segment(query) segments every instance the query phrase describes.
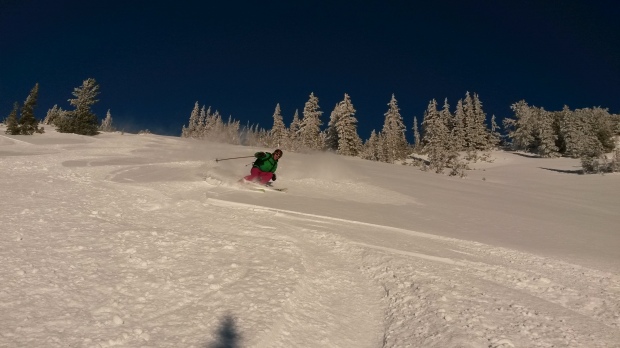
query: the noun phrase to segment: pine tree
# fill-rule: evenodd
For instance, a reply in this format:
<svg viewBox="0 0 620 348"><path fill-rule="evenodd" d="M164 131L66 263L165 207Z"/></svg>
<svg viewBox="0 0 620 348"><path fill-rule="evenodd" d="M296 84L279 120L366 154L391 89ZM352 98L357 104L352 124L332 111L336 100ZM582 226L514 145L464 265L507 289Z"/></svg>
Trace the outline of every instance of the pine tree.
<svg viewBox="0 0 620 348"><path fill-rule="evenodd" d="M470 126L473 131L470 137L473 143L475 149L479 151L485 151L490 149L491 147L488 142L489 137L489 133L488 129L485 124L486 118L486 114L483 110L483 106L478 94L474 93L473 100L473 109L474 117L473 119L474 123Z"/></svg>
<svg viewBox="0 0 620 348"><path fill-rule="evenodd" d="M361 149L362 142L357 132L357 120L354 116L356 111L350 99L349 95L345 93L344 98L338 105L338 110L340 114L335 125L338 136L338 153L342 155L352 156L356 156Z"/></svg>
<svg viewBox="0 0 620 348"><path fill-rule="evenodd" d="M454 131L455 127L455 122L454 118L449 110L450 106L446 97L444 100L444 104L441 111L439 111L441 120L443 121L445 126L447 130L447 135L448 133L447 139L446 148L456 149L457 143Z"/></svg>
<svg viewBox="0 0 620 348"><path fill-rule="evenodd" d="M301 121L299 133L302 146L310 150L320 150L323 146L320 135L321 131L320 128L323 123L320 118L323 112L319 111L318 98L311 93L308 101L306 102L303 113L303 118Z"/></svg>
<svg viewBox="0 0 620 348"><path fill-rule="evenodd" d="M385 145L387 152L387 162L392 163L397 160L402 160L406 158L408 150L408 143L405 136L406 126L405 126L394 94L393 93L390 101L387 105L389 106L388 111L383 115L385 116L383 128L381 132L385 139Z"/></svg>
<svg viewBox="0 0 620 348"><path fill-rule="evenodd" d="M38 90L39 86L37 82L28 96L21 109L21 116L19 120L20 128L20 134L25 135L31 135L36 132L41 132L38 126L38 122L35 117L34 112L34 108L36 107L38 96Z"/></svg>
<svg viewBox="0 0 620 348"><path fill-rule="evenodd" d="M541 108L530 106L523 100L510 106L515 111L516 119L505 119L504 124L507 130L509 130L508 136L512 139L513 148L519 150L523 150L540 155L542 157L556 157L568 149L573 148L578 144L572 142L575 137L577 128L572 129L572 124L568 126L564 123L567 121L571 122L572 117L566 106L562 112L549 112Z"/></svg>
<svg viewBox="0 0 620 348"><path fill-rule="evenodd" d="M616 145L613 137L615 133L614 130L614 125L613 118L611 114L609 114L608 110L600 107L595 107L591 109L592 117L589 118L592 124L593 131L603 148L605 152L610 152L614 150Z"/></svg>
<svg viewBox="0 0 620 348"><path fill-rule="evenodd" d="M201 109L200 108L200 113L197 126L197 134L198 138L204 138L206 135L206 127L208 111L207 110L206 105L203 105Z"/></svg>
<svg viewBox="0 0 620 348"><path fill-rule="evenodd" d="M462 151L466 150L467 144L466 132L465 125L465 113L462 98L457 103L455 110L453 123L454 127L452 131L455 142L456 150L458 151Z"/></svg>
<svg viewBox="0 0 620 348"><path fill-rule="evenodd" d="M200 130L199 131L200 112L200 108L199 103L200 102L196 101L194 107L191 112L190 115L188 126L186 130L185 135L186 137L197 138L198 138Z"/></svg>
<svg viewBox="0 0 620 348"><path fill-rule="evenodd" d="M418 127L418 124L417 117L414 116L412 129L414 134L414 141L413 150L416 151L420 151L421 137Z"/></svg>
<svg viewBox="0 0 620 348"><path fill-rule="evenodd" d="M212 122L211 120L212 125L211 130L209 134L211 138L217 139L219 135L221 135L224 129L224 125L222 117L218 110L215 110L215 111L212 116Z"/></svg>
<svg viewBox="0 0 620 348"><path fill-rule="evenodd" d="M44 124L49 125L53 125L64 116L66 112L55 104L52 108L47 111L45 119L43 121Z"/></svg>
<svg viewBox="0 0 620 348"><path fill-rule="evenodd" d="M428 154L428 159L430 163L430 168L435 170L437 173L441 173L455 158L456 152L451 146L450 135L446 122L443 118L441 113L437 109L437 102L433 99L429 104L425 113L422 124L424 131L424 136L423 140L424 148L424 153Z"/></svg>
<svg viewBox="0 0 620 348"><path fill-rule="evenodd" d="M374 161L379 161L379 138L374 128L371 133L370 137L364 144L361 151L360 156L363 159Z"/></svg>
<svg viewBox="0 0 620 348"><path fill-rule="evenodd" d="M472 96L467 91L463 103L463 115L464 137L464 150L469 151L473 151L475 148L473 140L473 136L475 124L475 115Z"/></svg>
<svg viewBox="0 0 620 348"><path fill-rule="evenodd" d="M488 141L490 146L495 149L499 146L501 139L501 134L499 133L499 129L500 129L496 122L496 119L495 115L492 115L491 120L491 132L489 133L489 137Z"/></svg>
<svg viewBox="0 0 620 348"><path fill-rule="evenodd" d="M112 117L111 116L110 110L109 108L106 114L106 118L102 121L102 123L99 128L100 131L108 132L112 132L115 130L112 123L113 121Z"/></svg>
<svg viewBox="0 0 620 348"><path fill-rule="evenodd" d="M283 118L281 113L281 109L279 103L275 106L275 109L273 116L273 126L270 133L271 141L271 145L274 147L280 147L284 144L287 133L286 127L283 121Z"/></svg>
<svg viewBox="0 0 620 348"><path fill-rule="evenodd" d="M210 107L206 110L205 114L205 118L204 125L202 133L202 138L208 138L212 137L213 134L217 135L216 130L216 129L219 113L217 110L215 112L211 112L211 107Z"/></svg>
<svg viewBox="0 0 620 348"><path fill-rule="evenodd" d="M515 114L515 118L505 118L503 122L505 127L508 131L508 136L512 141L512 147L516 150L524 150L529 151L531 146L533 145L535 141L534 132L536 128L536 121L528 104L523 100L520 101L511 105L511 107Z"/></svg>
<svg viewBox="0 0 620 348"><path fill-rule="evenodd" d="M182 125L181 133L181 137L184 138L188 138L189 136L189 129L184 125Z"/></svg>
<svg viewBox="0 0 620 348"><path fill-rule="evenodd" d="M5 122L7 126L5 133L11 135L16 135L20 134L20 128L18 122L17 114L19 109L19 103L15 102L12 110Z"/></svg>
<svg viewBox="0 0 620 348"><path fill-rule="evenodd" d="M93 77L83 81L82 86L75 88L73 93L74 99L68 99L69 103L76 108L67 112L66 116L61 119L58 123L58 131L64 133L72 133L84 135L96 135L98 126L97 116L92 112L91 107L98 101L96 98L99 93L99 86Z"/></svg>
<svg viewBox="0 0 620 348"><path fill-rule="evenodd" d="M556 143L558 136L554 133L553 124L554 121L552 113L548 112L541 108L538 109L534 109L535 115L534 117L537 119L537 136L538 140L537 149L537 153L542 157L551 158L560 156Z"/></svg>
<svg viewBox="0 0 620 348"><path fill-rule="evenodd" d="M378 161L386 163L393 163L393 160L391 159L391 155L389 143L386 136L381 132L380 131L377 135L377 155Z"/></svg>
<svg viewBox="0 0 620 348"><path fill-rule="evenodd" d="M318 139L318 143L320 147L321 150L325 148L326 134L326 132L324 131L320 131L319 134Z"/></svg>
<svg viewBox="0 0 620 348"><path fill-rule="evenodd" d="M240 125L240 121L239 121L232 119L232 116L229 116L228 122L226 123L225 128L227 137L225 140L227 143L236 145L240 144L239 131Z"/></svg>
<svg viewBox="0 0 620 348"><path fill-rule="evenodd" d="M580 143L584 133L579 124L576 114L566 105L564 105L563 110L557 113L558 120L559 136L558 142L560 151L566 156L574 158L578 158L580 153Z"/></svg>
<svg viewBox="0 0 620 348"><path fill-rule="evenodd" d="M337 151L338 147L339 139L337 127L339 120L342 116L342 111L340 107L339 103L337 103L334 108L330 115L330 120L328 124L328 127L326 131L325 148L326 150Z"/></svg>
<svg viewBox="0 0 620 348"><path fill-rule="evenodd" d="M596 158L602 155L606 150L604 145L599 136L598 121L595 114L592 109L585 108L583 109L576 109L575 112L578 118L580 128L584 130L581 139L579 158Z"/></svg>
<svg viewBox="0 0 620 348"><path fill-rule="evenodd" d="M620 172L620 147L618 147L613 151L612 160L610 166L611 172Z"/></svg>
<svg viewBox="0 0 620 348"><path fill-rule="evenodd" d="M289 127L288 138L289 144L287 148L291 151L297 151L300 147L299 141L300 137L299 133L301 122L298 110L296 109L292 120Z"/></svg>

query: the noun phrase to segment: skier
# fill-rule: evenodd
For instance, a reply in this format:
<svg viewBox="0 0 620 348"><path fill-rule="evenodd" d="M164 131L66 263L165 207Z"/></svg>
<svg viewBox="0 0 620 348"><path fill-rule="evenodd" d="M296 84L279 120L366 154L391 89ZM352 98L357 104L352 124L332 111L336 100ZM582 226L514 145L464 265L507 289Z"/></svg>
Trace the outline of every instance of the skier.
<svg viewBox="0 0 620 348"><path fill-rule="evenodd" d="M253 164L250 175L244 177L244 180L252 182L258 182L262 185L268 185L269 180L276 181L276 176L275 172L277 168L278 161L282 156L283 152L279 149L276 149L273 153L265 152L258 152L253 155L257 158Z"/></svg>

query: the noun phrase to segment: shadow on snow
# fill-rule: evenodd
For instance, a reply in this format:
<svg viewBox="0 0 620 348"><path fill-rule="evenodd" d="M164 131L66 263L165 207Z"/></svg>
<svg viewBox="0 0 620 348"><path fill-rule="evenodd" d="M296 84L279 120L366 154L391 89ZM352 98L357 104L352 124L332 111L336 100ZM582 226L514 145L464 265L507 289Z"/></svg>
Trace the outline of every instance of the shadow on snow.
<svg viewBox="0 0 620 348"><path fill-rule="evenodd" d="M582 175L584 174L583 169L569 170L555 169L551 168L539 167L541 169L557 172L561 173L570 174L575 174Z"/></svg>
<svg viewBox="0 0 620 348"><path fill-rule="evenodd" d="M205 348L236 348L240 347L240 342L241 336L238 331L236 327L234 317L227 315L223 317L220 323L220 326L217 331L215 337L215 341L208 344L203 347Z"/></svg>

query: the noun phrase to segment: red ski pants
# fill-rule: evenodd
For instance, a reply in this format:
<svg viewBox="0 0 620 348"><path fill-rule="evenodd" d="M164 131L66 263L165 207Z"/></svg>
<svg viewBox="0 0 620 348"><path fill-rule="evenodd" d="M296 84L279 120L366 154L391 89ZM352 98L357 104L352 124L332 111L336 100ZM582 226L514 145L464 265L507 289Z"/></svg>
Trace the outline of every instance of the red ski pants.
<svg viewBox="0 0 620 348"><path fill-rule="evenodd" d="M272 177L273 173L269 172L264 172L260 170L260 169L256 167L252 167L250 174L250 175L244 177L245 180L252 181L257 181L264 185L272 179Z"/></svg>

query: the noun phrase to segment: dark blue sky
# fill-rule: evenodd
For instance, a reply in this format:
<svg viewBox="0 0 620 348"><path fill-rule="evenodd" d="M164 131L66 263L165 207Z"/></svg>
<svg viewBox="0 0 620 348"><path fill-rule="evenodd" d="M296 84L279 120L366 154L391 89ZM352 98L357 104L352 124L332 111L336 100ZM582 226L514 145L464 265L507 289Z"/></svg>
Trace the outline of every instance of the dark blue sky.
<svg viewBox="0 0 620 348"><path fill-rule="evenodd" d="M348 92L357 111L360 137L367 139L372 129L380 130L391 94L395 94L409 130L416 115L420 121L429 101L434 98L442 104L445 97L453 107L468 91L478 93L488 114L501 118L512 115L509 105L522 99L548 110L601 106L620 114L620 5L615 1L428 1L420 5L418 1L318 1L298 3L294 1L168 1L0 0L0 117L7 117L14 101L23 102L36 81L41 85L36 116L41 119L54 104L68 110L72 90L89 77L95 78L101 86L100 102L93 108L101 120L109 108L117 126L132 130L148 129L159 134L179 135L196 101L220 111L221 115L270 128L276 103L280 103L287 126L297 108L301 113L311 91L319 98L325 125L334 106Z"/></svg>

